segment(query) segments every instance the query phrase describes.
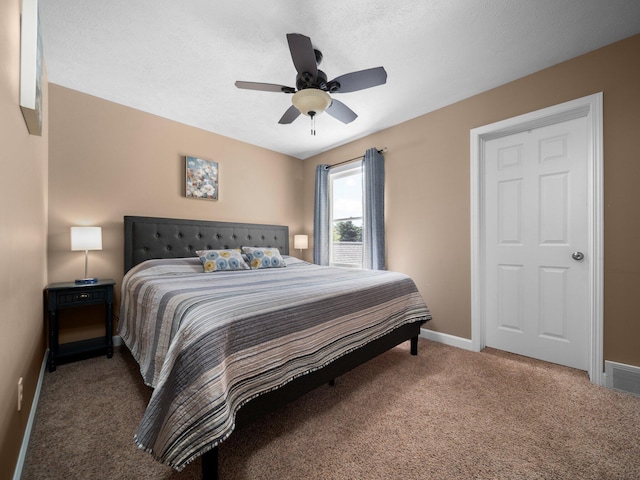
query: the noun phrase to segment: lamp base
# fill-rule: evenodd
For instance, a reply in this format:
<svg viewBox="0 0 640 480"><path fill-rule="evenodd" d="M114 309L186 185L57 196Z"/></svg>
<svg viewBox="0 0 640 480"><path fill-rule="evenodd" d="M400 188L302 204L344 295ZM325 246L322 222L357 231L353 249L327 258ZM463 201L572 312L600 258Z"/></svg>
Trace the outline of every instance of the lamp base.
<svg viewBox="0 0 640 480"><path fill-rule="evenodd" d="M98 278L94 277L91 278L77 279L75 281L76 284L94 284L98 282Z"/></svg>

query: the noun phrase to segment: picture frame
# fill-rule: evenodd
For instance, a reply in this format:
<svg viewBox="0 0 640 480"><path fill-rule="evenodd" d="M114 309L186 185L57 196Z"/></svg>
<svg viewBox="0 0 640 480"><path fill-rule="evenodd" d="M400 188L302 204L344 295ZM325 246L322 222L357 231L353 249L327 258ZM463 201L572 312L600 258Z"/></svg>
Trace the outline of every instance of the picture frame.
<svg viewBox="0 0 640 480"><path fill-rule="evenodd" d="M217 162L192 156L185 156L185 197L192 198L210 200L218 200L219 190L219 166Z"/></svg>
<svg viewBox="0 0 640 480"><path fill-rule="evenodd" d="M20 77L20 107L28 130L31 135L42 136L42 106L43 84L43 56L42 39L40 29L38 7L38 0L22 0L21 28Z"/></svg>

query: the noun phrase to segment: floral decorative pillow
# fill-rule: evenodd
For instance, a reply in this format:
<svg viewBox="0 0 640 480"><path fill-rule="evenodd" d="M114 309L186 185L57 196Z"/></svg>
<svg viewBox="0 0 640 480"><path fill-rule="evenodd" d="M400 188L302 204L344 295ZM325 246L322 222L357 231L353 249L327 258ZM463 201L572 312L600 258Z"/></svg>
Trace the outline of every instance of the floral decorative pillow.
<svg viewBox="0 0 640 480"><path fill-rule="evenodd" d="M242 247L243 252L248 256L250 265L252 269L275 268L286 267L286 264L279 251L277 248L244 247Z"/></svg>
<svg viewBox="0 0 640 480"><path fill-rule="evenodd" d="M249 260L248 256L244 253L242 252L241 248L236 248L234 250L240 253L243 259L247 265L249 264Z"/></svg>
<svg viewBox="0 0 640 480"><path fill-rule="evenodd" d="M208 273L217 271L248 270L249 267L243 258L242 253L236 249L224 249L222 250L200 250L196 252L202 263L204 268L204 272Z"/></svg>

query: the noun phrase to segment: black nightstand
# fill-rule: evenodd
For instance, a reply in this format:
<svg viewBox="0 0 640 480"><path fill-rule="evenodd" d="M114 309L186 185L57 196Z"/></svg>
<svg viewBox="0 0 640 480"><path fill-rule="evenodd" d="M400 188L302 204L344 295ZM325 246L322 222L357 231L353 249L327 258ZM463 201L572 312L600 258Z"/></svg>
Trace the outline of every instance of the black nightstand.
<svg viewBox="0 0 640 480"><path fill-rule="evenodd" d="M54 283L47 285L44 292L48 307L49 337L49 346L48 367L50 372L55 371L57 364L106 353L107 357L111 358L113 354L113 343L112 339L113 323L112 318L114 281L110 279L104 279L92 284L77 284L73 282ZM58 340L59 332L59 310L67 308L73 308L104 303L106 312L105 317L105 336L91 339L62 344L60 345Z"/></svg>

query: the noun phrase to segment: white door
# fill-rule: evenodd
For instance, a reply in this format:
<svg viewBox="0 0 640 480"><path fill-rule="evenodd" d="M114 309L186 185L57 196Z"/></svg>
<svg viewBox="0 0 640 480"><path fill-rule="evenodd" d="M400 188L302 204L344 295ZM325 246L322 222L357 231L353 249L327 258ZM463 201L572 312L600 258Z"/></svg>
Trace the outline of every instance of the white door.
<svg viewBox="0 0 640 480"><path fill-rule="evenodd" d="M584 370L589 370L590 327L589 306L588 203L588 123L585 116L486 141L484 153L484 212L485 226L484 230L485 264L484 272L485 338L487 346Z"/></svg>

